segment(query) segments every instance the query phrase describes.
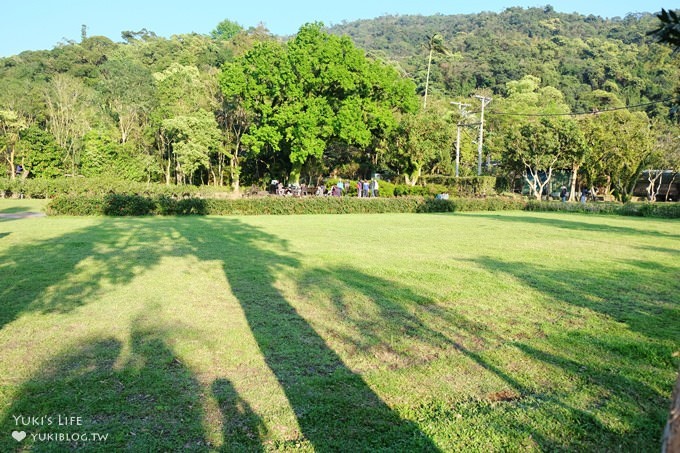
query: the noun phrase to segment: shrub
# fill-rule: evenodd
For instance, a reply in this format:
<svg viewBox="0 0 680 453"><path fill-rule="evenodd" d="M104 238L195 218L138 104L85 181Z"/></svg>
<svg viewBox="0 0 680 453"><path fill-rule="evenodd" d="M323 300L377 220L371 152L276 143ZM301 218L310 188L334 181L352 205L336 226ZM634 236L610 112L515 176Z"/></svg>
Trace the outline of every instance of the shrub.
<svg viewBox="0 0 680 453"><path fill-rule="evenodd" d="M393 198L382 197L367 199L352 197L310 197L304 198L272 197L229 199L176 198L164 195L147 196L119 194L105 195L60 195L51 200L47 207L48 215L108 215L117 216L140 215L275 215L300 214L393 213L416 213L491 211L514 210L572 212L674 218L680 218L680 204L629 203L624 205L617 203L573 203L528 201L511 197L457 198L447 200L418 196L405 196Z"/></svg>
<svg viewBox="0 0 680 453"><path fill-rule="evenodd" d="M378 188L380 197L394 197L395 195L395 189L396 185L394 183L386 181L379 181L379 186Z"/></svg>
<svg viewBox="0 0 680 453"><path fill-rule="evenodd" d="M110 194L103 197L103 211L105 215L116 216L138 216L156 213L154 200L138 195Z"/></svg>
<svg viewBox="0 0 680 453"><path fill-rule="evenodd" d="M428 176L423 179L428 185L432 184L447 187L449 192L463 197L484 196L496 195L498 182L496 177L492 176L452 177L454 176Z"/></svg>
<svg viewBox="0 0 680 453"><path fill-rule="evenodd" d="M46 211L48 215L63 215L84 216L105 215L105 205L103 197L95 196L88 197L67 195L58 195L47 204Z"/></svg>
<svg viewBox="0 0 680 453"><path fill-rule="evenodd" d="M648 217L669 218L677 219L680 218L680 203L674 202L676 203L646 203L638 204L638 210L642 216Z"/></svg>
<svg viewBox="0 0 680 453"><path fill-rule="evenodd" d="M100 215L123 216L158 215L264 215L376 213L454 212L459 211L521 209L521 205L515 200L497 198L443 200L431 198L413 197L359 199L355 197L313 197L305 198L271 197L235 199L206 199L194 198L178 199L165 196L146 197L137 195L110 194L103 196L61 195L56 197L48 204L47 211L49 215Z"/></svg>
<svg viewBox="0 0 680 453"><path fill-rule="evenodd" d="M446 186L438 184L432 184L425 186L414 186L402 184L394 185L394 196L430 196L434 197L438 194L449 192L449 190Z"/></svg>
<svg viewBox="0 0 680 453"><path fill-rule="evenodd" d="M0 179L0 192L8 197L17 196L21 193L30 198L52 198L61 194L96 196L102 196L110 194L138 195L147 197L164 195L170 197L182 198L195 197L206 197L218 192L223 193L231 190L227 187L179 185L169 185L154 183L144 183L128 181L105 177L88 178L80 177L73 178L61 177L63 178L45 179L40 178L21 180L10 180L6 178Z"/></svg>
<svg viewBox="0 0 680 453"><path fill-rule="evenodd" d="M549 202L533 200L526 203L525 211L541 211L574 212L601 214L631 216L639 216L663 218L680 218L680 203L634 203L630 202L625 204L610 202L581 204L583 203L575 203Z"/></svg>

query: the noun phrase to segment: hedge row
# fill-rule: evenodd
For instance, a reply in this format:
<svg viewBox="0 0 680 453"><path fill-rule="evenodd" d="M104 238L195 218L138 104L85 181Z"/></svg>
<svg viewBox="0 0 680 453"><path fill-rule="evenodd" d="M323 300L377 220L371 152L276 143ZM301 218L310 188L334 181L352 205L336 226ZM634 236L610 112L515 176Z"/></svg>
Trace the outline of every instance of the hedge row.
<svg viewBox="0 0 680 453"><path fill-rule="evenodd" d="M398 213L475 211L516 210L523 208L524 202L514 199L497 198L477 199L461 199L445 200L419 197L375 198L364 199L348 197L315 197L301 198L279 197L248 198L228 200L191 198L179 199L164 196L148 197L136 195L110 194L103 196L86 196L60 195L51 200L47 207L47 214L52 215L108 215L112 216L147 215L268 215L303 214L393 213Z"/></svg>
<svg viewBox="0 0 680 453"><path fill-rule="evenodd" d="M225 187L181 185L168 185L156 183L143 183L107 178L71 178L63 177L51 179L16 179L0 178L0 197L17 197L21 195L28 198L51 198L63 194L92 196L112 194L138 195L143 196L195 197L214 198L216 193L227 196L232 189ZM386 181L379 181L379 192L381 197L406 196L433 196L443 193L448 193L453 197L469 197L495 194L496 177L487 176L455 178L441 176L424 178L425 186L413 186L402 184L396 184ZM345 193L350 196L356 196L356 181L350 181ZM337 183L338 179L330 179L325 182L328 188Z"/></svg>
<svg viewBox="0 0 680 453"><path fill-rule="evenodd" d="M507 189L505 180L499 180L493 176L475 176L465 177L443 176L427 176L422 179L429 185L433 184L446 187L451 195L463 197L467 197L487 195L491 195L502 192Z"/></svg>
<svg viewBox="0 0 680 453"><path fill-rule="evenodd" d="M64 178L49 179L16 179L0 178L0 197L15 197L22 195L27 198L36 198L40 199L51 198L63 194L87 196L102 196L113 193L117 194L136 195L152 197L159 196L178 197L176 198L202 196L209 197L230 192L230 188L209 186L175 185L168 185L156 183L143 183L107 178Z"/></svg>
<svg viewBox="0 0 680 453"><path fill-rule="evenodd" d="M536 201L527 201L524 209L528 211L572 212L634 216L664 218L680 218L680 203L628 203L624 204L616 203L571 203Z"/></svg>
<svg viewBox="0 0 680 453"><path fill-rule="evenodd" d="M447 200L419 197L377 198L362 199L353 197L309 197L305 198L273 197L229 199L175 198L163 195L150 197L146 196L122 194L109 194L101 196L60 195L52 199L46 208L49 215L107 215L111 216L172 215L260 215L317 214L382 213L423 213L515 210L589 213L668 218L680 218L680 203L590 203L586 204L574 203L526 201L516 198L495 197L481 198L458 198Z"/></svg>

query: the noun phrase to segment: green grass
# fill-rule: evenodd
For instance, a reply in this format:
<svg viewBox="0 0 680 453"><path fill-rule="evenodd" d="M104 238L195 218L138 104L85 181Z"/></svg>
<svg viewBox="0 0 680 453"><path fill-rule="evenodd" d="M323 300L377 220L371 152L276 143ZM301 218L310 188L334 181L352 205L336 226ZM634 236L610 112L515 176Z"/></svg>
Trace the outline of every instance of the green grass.
<svg viewBox="0 0 680 453"><path fill-rule="evenodd" d="M64 218L0 219L0 450L60 451L70 448L98 451L251 451L272 450L334 451L587 450L658 451L680 350L680 230L678 221L555 213L496 213L147 218ZM62 432L109 435L104 442L34 442L32 435ZM81 426L56 426L58 415L80 417ZM17 416L42 417L43 424L16 425ZM28 433L20 444L11 437L13 430Z"/></svg>
<svg viewBox="0 0 680 453"><path fill-rule="evenodd" d="M0 199L0 214L13 214L21 212L43 212L45 207L49 201L44 199Z"/></svg>

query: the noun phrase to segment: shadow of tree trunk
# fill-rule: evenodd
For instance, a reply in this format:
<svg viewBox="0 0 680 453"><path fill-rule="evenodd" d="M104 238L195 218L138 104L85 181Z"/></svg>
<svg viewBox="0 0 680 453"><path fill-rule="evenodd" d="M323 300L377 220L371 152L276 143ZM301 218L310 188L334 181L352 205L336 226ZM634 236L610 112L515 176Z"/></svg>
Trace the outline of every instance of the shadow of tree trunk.
<svg viewBox="0 0 680 453"><path fill-rule="evenodd" d="M253 335L258 344L266 363L278 380L294 412L303 436L317 451L339 451L358 448L368 451L387 449L403 451L438 451L437 447L414 423L404 420L380 399L361 377L349 369L338 355L295 309L276 287L276 274L278 270L295 268L300 264L287 249L287 244L279 238L236 220L207 218L201 221L201 228L184 228L178 220L178 231L195 246L194 252L200 260L220 260L232 292L241 304Z"/></svg>

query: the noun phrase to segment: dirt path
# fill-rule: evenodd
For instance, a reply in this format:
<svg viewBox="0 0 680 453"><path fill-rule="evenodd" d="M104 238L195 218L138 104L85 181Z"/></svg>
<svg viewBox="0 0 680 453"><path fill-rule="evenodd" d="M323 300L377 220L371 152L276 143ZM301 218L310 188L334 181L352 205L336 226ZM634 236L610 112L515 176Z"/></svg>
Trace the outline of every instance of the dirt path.
<svg viewBox="0 0 680 453"><path fill-rule="evenodd" d="M45 217L46 215L45 213L37 212L16 212L14 213L0 213L0 219L19 219L35 217Z"/></svg>

